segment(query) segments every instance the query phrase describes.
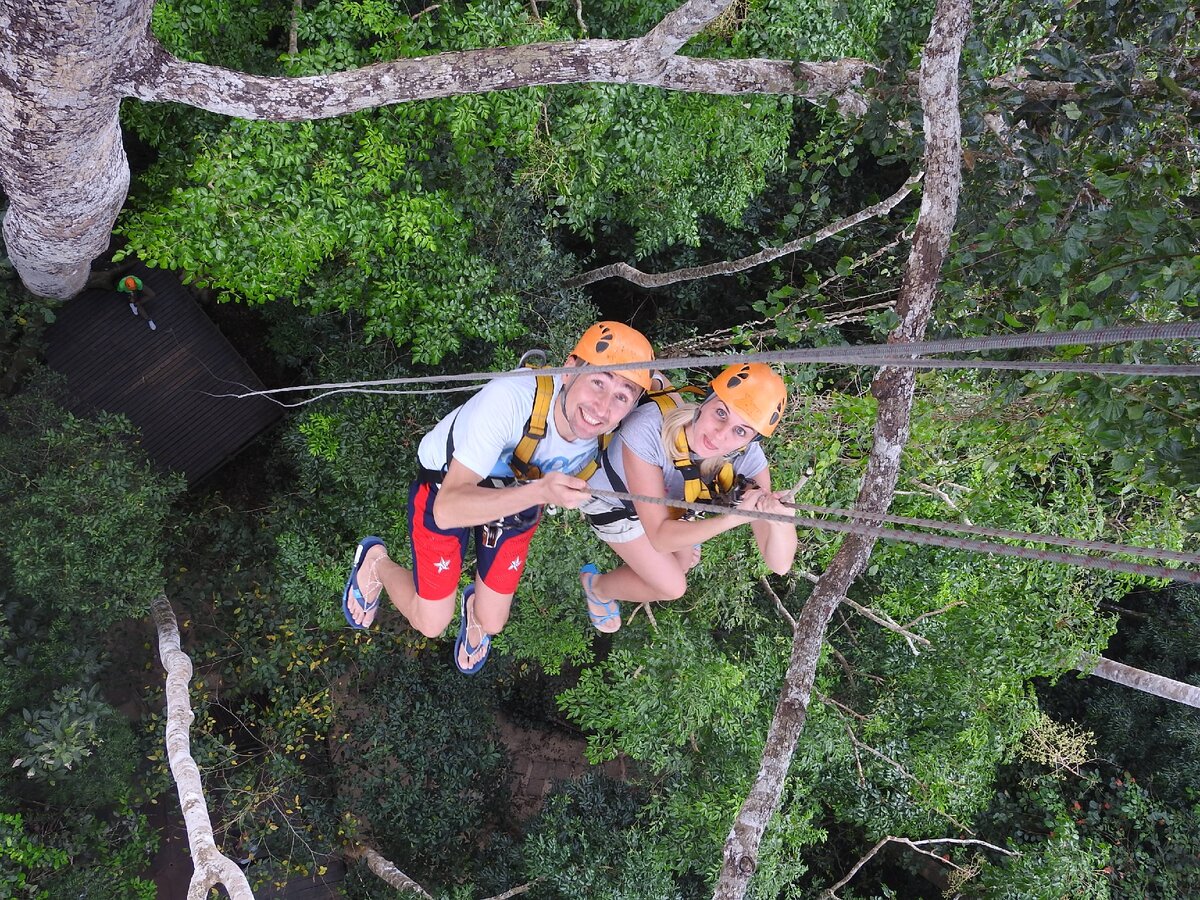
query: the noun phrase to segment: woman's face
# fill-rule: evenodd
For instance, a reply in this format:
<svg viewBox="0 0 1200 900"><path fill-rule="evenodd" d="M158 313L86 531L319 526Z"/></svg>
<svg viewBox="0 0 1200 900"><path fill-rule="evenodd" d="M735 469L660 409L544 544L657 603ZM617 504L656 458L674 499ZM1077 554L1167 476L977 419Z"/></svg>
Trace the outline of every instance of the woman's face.
<svg viewBox="0 0 1200 900"><path fill-rule="evenodd" d="M702 458L725 456L745 447L757 436L757 432L741 417L716 396L712 396L702 404L695 419L684 429L691 451Z"/></svg>

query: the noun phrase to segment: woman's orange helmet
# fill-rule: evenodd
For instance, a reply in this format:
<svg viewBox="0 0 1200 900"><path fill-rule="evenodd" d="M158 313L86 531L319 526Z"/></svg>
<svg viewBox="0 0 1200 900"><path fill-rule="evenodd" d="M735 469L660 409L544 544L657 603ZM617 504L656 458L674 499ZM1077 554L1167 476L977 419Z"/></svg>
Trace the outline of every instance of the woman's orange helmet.
<svg viewBox="0 0 1200 900"><path fill-rule="evenodd" d="M787 388L782 378L767 365L760 363L742 363L729 366L710 382L711 390L762 436L770 436L775 430L783 416L787 400Z"/></svg>
<svg viewBox="0 0 1200 900"><path fill-rule="evenodd" d="M654 352L649 341L637 330L620 322L605 321L594 324L583 335L572 353L585 362L594 365L602 365L637 362L651 363L654 359ZM651 388L651 374L649 369L630 369L612 372L640 386L644 391Z"/></svg>

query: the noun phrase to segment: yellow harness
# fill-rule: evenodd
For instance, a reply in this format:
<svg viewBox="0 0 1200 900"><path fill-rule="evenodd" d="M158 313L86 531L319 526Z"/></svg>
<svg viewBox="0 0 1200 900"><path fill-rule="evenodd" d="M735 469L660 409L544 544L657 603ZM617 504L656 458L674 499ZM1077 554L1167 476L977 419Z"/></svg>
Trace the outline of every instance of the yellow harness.
<svg viewBox="0 0 1200 900"><path fill-rule="evenodd" d="M674 451L672 455L674 467L684 479L684 499L688 502L703 502L713 500L715 495L725 494L733 489L736 479L733 464L727 459L721 467L712 482L707 482L702 478L700 465L694 458L687 441L685 432L681 429L676 437ZM678 395L685 393L703 396L703 390L693 387L685 387L675 391L669 388L648 396L655 402L664 416L679 405ZM684 510L672 510L672 515L683 515Z"/></svg>
<svg viewBox="0 0 1200 900"><path fill-rule="evenodd" d="M544 473L531 462L539 442L545 437L554 395L554 378L548 375L537 375L535 395L530 416L525 425L522 437L513 451L510 467L517 480L530 481L543 477ZM595 472L599 464L595 457L576 473L568 473L585 480ZM598 453L604 453L611 439L611 434L604 434L598 440ZM535 364L525 363L527 368L539 368Z"/></svg>

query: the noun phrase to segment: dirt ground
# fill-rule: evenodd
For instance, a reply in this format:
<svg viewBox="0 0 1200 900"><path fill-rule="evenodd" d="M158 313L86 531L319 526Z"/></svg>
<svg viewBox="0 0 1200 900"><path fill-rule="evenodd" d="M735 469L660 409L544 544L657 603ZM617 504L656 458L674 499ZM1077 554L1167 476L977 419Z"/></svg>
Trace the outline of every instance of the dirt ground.
<svg viewBox="0 0 1200 900"><path fill-rule="evenodd" d="M499 716L497 722L502 740L510 756L510 784L514 813L519 820L525 821L539 810L546 795L556 781L578 777L593 768L584 756L585 740L558 732L520 727ZM624 779L627 774L627 765L622 757L599 766L601 771L613 778Z"/></svg>

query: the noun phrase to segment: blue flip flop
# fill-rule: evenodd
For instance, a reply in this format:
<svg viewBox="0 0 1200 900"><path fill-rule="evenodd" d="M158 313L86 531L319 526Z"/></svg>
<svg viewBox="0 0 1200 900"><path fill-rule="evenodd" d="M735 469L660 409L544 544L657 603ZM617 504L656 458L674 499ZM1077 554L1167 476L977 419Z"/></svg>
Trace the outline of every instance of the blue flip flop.
<svg viewBox="0 0 1200 900"><path fill-rule="evenodd" d="M615 619L618 624L618 631L621 621L620 603L615 599L606 601L599 598L592 589L593 580L600 572L594 564L589 563L580 568L580 573L586 576L583 585L588 604L587 610L590 619L594 627L603 633L613 633L604 631L602 626ZM593 605L604 610L603 614L596 613L593 609Z"/></svg>
<svg viewBox="0 0 1200 900"><path fill-rule="evenodd" d="M485 632L482 641L476 645L472 645L467 637L468 627L468 600L474 595L475 589L473 583L465 588L462 595L461 604L460 628L454 646L453 657L455 665L463 674L472 675L480 671L486 662L490 651L490 635ZM465 651L468 656L472 656L482 650L485 654L473 664L467 667L462 666L459 661L460 651Z"/></svg>
<svg viewBox="0 0 1200 900"><path fill-rule="evenodd" d="M367 536L358 543L349 577L343 592L342 603L343 612L346 620L350 627L357 630L364 630L370 627L355 622L349 609L349 602L353 590L355 602L365 611L370 612L379 606L379 595L372 602L367 603L357 581L357 575L369 549L376 545L384 546L383 540L374 536Z"/></svg>

